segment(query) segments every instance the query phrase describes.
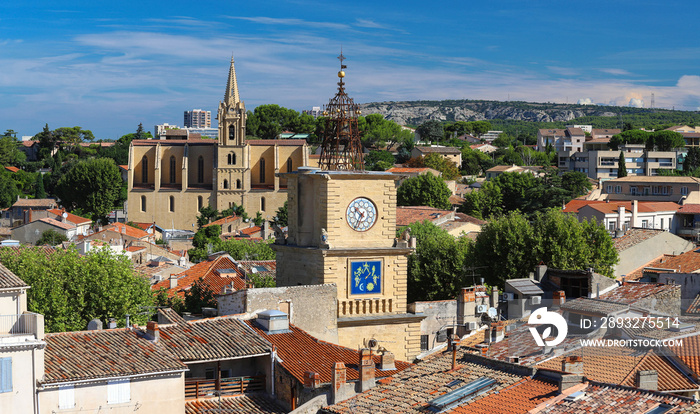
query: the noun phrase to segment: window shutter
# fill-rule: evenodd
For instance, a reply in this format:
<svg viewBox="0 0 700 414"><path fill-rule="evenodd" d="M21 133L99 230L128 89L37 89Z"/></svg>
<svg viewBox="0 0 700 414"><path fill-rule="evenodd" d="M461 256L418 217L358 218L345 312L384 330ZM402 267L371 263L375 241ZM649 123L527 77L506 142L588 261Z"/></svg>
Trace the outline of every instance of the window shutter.
<svg viewBox="0 0 700 414"><path fill-rule="evenodd" d="M0 392L12 392L12 360L10 356L6 358L0 358Z"/></svg>
<svg viewBox="0 0 700 414"><path fill-rule="evenodd" d="M130 380L126 379L127 380L117 380L108 382L108 404L115 404L129 402L130 400Z"/></svg>

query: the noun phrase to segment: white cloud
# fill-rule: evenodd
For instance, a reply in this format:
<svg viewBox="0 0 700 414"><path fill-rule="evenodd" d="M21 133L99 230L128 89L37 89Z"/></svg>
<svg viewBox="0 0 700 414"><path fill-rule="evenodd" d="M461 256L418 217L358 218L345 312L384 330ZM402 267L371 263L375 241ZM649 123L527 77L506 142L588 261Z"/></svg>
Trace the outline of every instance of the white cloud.
<svg viewBox="0 0 700 414"><path fill-rule="evenodd" d="M613 68L602 68L604 69L599 69L601 72L614 75L626 76L630 76L633 74L632 73L628 71L623 69Z"/></svg>
<svg viewBox="0 0 700 414"><path fill-rule="evenodd" d="M641 99L635 98L631 98L627 106L631 107L635 107L640 108L644 107L644 101Z"/></svg>
<svg viewBox="0 0 700 414"><path fill-rule="evenodd" d="M590 98L582 98L577 101L577 104L584 105L593 105L594 103L592 99Z"/></svg>

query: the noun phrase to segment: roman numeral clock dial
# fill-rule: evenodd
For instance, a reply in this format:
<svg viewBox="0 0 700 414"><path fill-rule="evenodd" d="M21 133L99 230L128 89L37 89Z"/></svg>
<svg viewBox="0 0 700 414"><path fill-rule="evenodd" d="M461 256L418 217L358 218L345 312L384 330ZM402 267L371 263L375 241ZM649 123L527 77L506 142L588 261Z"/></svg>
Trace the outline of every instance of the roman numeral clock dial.
<svg viewBox="0 0 700 414"><path fill-rule="evenodd" d="M351 201L347 209L346 216L348 225L355 231L367 231L375 224L377 217L377 212L376 207L372 201L364 197L359 197Z"/></svg>

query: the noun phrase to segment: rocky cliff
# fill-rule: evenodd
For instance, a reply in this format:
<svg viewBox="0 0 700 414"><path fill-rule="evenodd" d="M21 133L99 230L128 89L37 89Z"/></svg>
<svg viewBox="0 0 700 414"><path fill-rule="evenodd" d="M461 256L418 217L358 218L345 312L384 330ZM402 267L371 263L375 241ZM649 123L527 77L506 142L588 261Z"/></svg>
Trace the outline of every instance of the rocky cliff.
<svg viewBox="0 0 700 414"><path fill-rule="evenodd" d="M391 120L403 125L419 125L428 120L449 121L472 121L498 119L543 122L566 121L585 116L617 116L617 112L612 112L610 107L576 105L572 104L553 104L514 102L480 101L415 101L393 102L378 102L362 104L361 107L364 114L378 113Z"/></svg>

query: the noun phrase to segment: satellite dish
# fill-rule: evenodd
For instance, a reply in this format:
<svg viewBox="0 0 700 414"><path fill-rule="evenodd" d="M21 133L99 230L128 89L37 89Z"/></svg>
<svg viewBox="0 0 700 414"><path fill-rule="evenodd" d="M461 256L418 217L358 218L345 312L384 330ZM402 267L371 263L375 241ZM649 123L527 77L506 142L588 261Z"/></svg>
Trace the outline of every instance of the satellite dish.
<svg viewBox="0 0 700 414"><path fill-rule="evenodd" d="M147 229L147 233L149 234L152 234L153 233L153 229L154 228L150 227Z"/></svg>
<svg viewBox="0 0 700 414"><path fill-rule="evenodd" d="M487 314L490 318L494 319L497 318L497 312L496 308L492 307L490 307L487 312Z"/></svg>
<svg viewBox="0 0 700 414"><path fill-rule="evenodd" d="M63 212L62 215L62 216L64 219L68 217L68 213L67 212Z"/></svg>

